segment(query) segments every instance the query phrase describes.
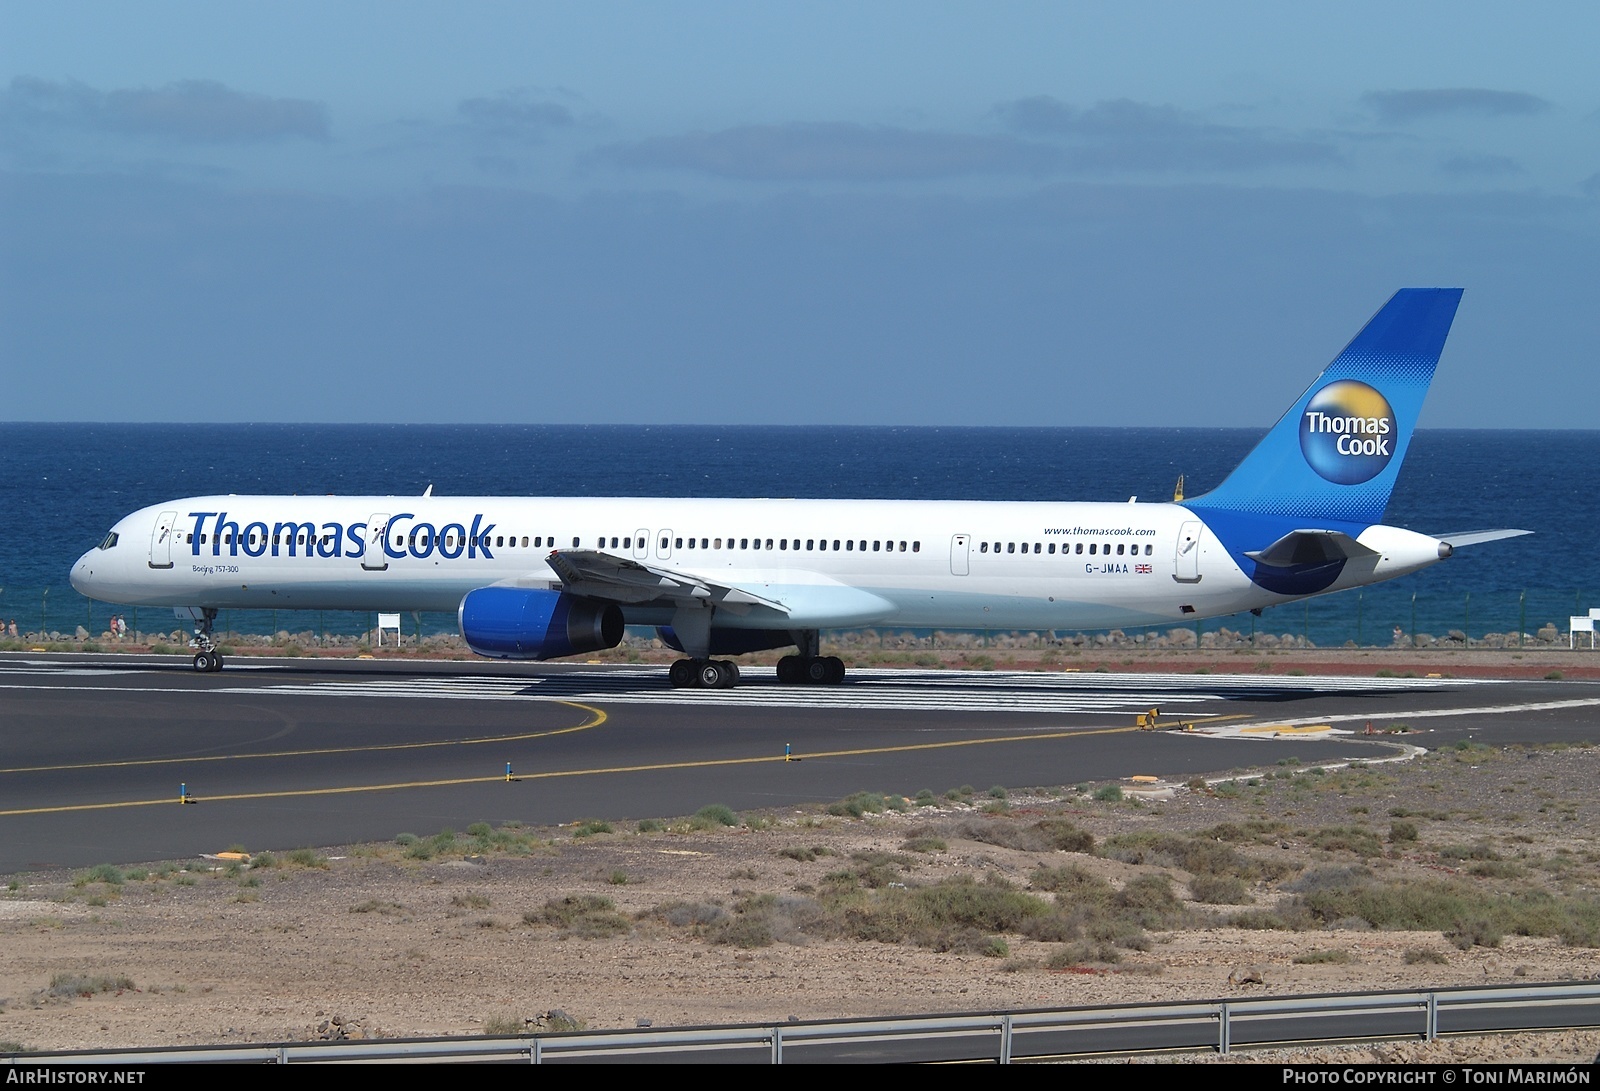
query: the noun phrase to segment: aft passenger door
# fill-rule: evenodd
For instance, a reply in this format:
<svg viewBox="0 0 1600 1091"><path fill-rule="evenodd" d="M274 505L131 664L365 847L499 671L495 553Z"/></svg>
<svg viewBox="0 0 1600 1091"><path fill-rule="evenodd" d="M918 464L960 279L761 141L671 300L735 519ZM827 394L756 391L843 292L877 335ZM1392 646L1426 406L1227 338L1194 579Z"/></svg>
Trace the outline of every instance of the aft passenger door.
<svg viewBox="0 0 1600 1091"><path fill-rule="evenodd" d="M171 553L175 526L178 515L174 510L160 513L153 530L150 544L149 567L153 569L172 569L174 565Z"/></svg>
<svg viewBox="0 0 1600 1091"><path fill-rule="evenodd" d="M1197 520L1183 522L1180 528L1176 547L1174 579L1180 582L1197 582L1201 579L1198 566L1203 524Z"/></svg>

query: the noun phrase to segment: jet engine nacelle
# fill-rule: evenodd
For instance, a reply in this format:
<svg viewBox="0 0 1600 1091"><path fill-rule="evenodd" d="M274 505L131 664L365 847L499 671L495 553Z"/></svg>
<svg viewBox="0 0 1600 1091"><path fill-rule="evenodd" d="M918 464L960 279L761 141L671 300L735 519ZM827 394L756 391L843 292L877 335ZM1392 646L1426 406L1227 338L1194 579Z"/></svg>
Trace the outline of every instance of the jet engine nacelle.
<svg viewBox="0 0 1600 1091"><path fill-rule="evenodd" d="M463 638L476 654L495 658L544 660L615 647L624 635L624 619L617 605L597 602L557 591L508 587L486 587L473 590L463 597L458 610L458 623Z"/></svg>

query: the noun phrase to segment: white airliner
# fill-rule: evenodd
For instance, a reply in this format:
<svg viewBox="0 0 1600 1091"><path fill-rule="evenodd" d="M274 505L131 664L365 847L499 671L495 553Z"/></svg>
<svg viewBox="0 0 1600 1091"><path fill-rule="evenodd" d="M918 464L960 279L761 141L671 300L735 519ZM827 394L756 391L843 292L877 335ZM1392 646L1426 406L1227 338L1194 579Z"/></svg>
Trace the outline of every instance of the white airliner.
<svg viewBox="0 0 1600 1091"><path fill-rule="evenodd" d="M1406 575L1449 556L1453 548L1527 532L1496 529L1436 537L1380 523L1461 294L1459 289L1406 289L1395 294L1226 480L1205 496L1169 503L1101 503L720 499L432 497L207 496L151 505L125 517L72 568L71 584L88 597L119 604L171 606L194 621L195 670L222 668L210 634L220 609L340 609L374 611L457 611L461 633L474 652L496 658L551 659L616 646L626 625L654 625L684 656L669 671L673 686L729 687L738 681L738 666L717 656L794 646L778 667L785 683L835 684L845 676L841 660L819 655L819 630L889 625L910 628L1090 629L1172 623L1262 608Z"/></svg>

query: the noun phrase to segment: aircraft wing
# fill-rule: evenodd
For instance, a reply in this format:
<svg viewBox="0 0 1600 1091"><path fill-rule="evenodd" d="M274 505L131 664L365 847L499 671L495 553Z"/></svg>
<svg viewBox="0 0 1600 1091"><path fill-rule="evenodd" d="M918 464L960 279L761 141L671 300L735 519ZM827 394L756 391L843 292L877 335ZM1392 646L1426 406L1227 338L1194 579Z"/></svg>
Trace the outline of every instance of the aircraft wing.
<svg viewBox="0 0 1600 1091"><path fill-rule="evenodd" d="M667 570L634 560L592 550L556 550L547 555L546 562L560 579L565 590L575 595L623 604L637 604L666 600L678 603L703 601L736 613L744 613L754 606L762 606L785 615L790 612L784 604L721 581L682 570Z"/></svg>

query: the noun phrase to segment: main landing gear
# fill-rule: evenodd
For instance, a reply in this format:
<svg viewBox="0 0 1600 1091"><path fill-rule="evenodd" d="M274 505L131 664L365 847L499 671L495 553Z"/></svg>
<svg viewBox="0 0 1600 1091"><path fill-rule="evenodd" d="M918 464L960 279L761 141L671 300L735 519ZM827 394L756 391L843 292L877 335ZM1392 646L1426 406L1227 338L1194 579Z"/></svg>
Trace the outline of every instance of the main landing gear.
<svg viewBox="0 0 1600 1091"><path fill-rule="evenodd" d="M220 671L223 666L223 658L217 651L211 638L217 613L215 608L207 608L202 611L201 616L195 618L193 637L189 640L189 646L197 649L193 659L193 669L198 672L208 673Z"/></svg>
<svg viewBox="0 0 1600 1091"><path fill-rule="evenodd" d="M673 688L731 689L738 684L740 673L737 664L729 661L702 659L678 659L669 668L669 679ZM837 685L843 681L847 669L838 657L788 655L782 658L777 665L778 681L783 684Z"/></svg>
<svg viewBox="0 0 1600 1091"><path fill-rule="evenodd" d="M672 688L730 689L738 684L740 673L737 665L729 661L711 659L707 652L710 644L708 619L699 616L705 611L683 609L674 620L674 629L690 657L675 661L668 672ZM785 655L777 664L778 682L787 685L837 685L843 681L846 671L843 661L836 657L819 655L819 633L815 630L796 630L789 633L799 654ZM684 639L695 622L700 622L700 638L699 642ZM744 650L756 650L774 645L756 643Z"/></svg>
<svg viewBox="0 0 1600 1091"><path fill-rule="evenodd" d="M669 670L669 679L673 688L731 689L737 684L740 674L738 666L730 661L703 659L680 659L673 662Z"/></svg>
<svg viewBox="0 0 1600 1091"><path fill-rule="evenodd" d="M778 682L785 684L837 685L843 681L846 671L843 661L837 657L789 655L780 659L777 665Z"/></svg>

